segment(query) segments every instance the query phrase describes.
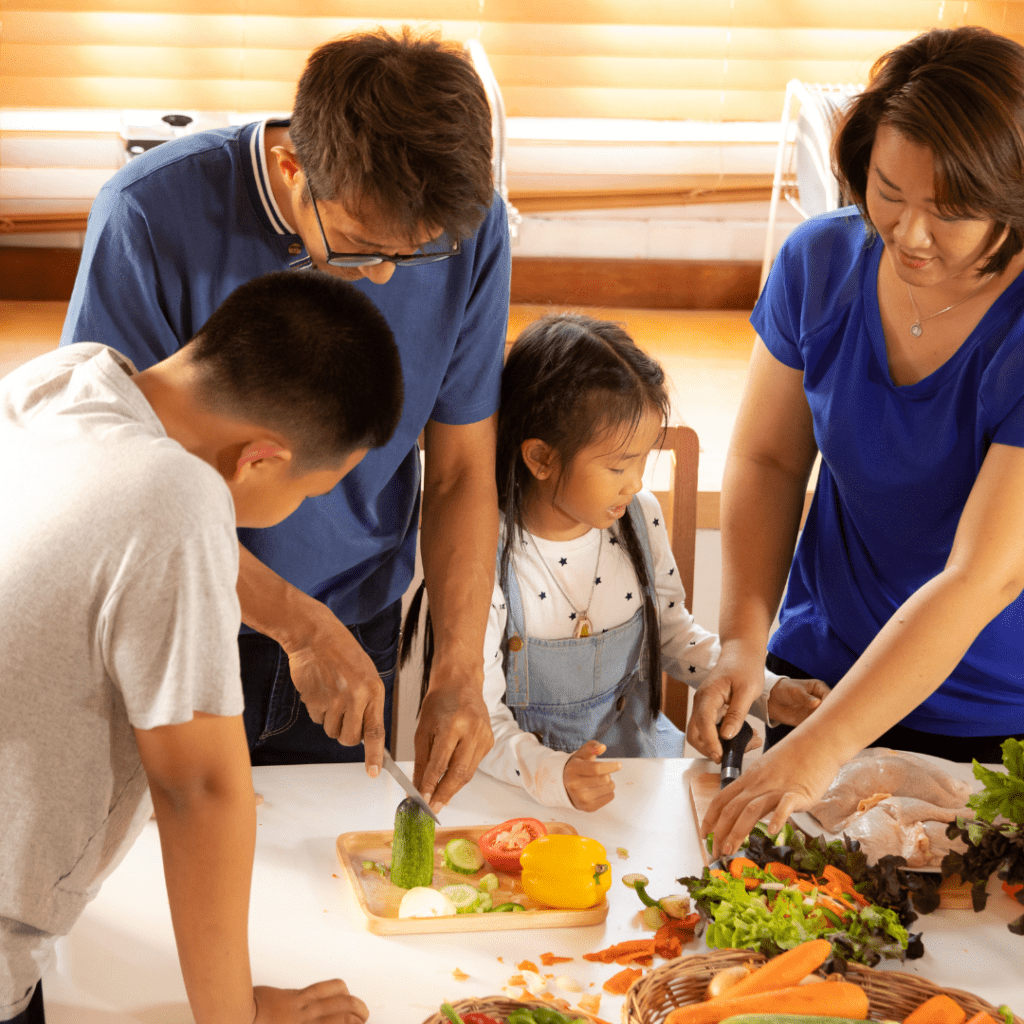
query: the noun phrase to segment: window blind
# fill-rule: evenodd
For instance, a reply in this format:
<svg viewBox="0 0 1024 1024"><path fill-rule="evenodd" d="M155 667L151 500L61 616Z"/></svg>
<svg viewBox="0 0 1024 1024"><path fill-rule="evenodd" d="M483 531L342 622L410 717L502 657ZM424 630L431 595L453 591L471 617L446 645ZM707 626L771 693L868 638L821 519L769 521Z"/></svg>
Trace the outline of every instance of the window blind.
<svg viewBox="0 0 1024 1024"><path fill-rule="evenodd" d="M288 110L305 57L318 43L351 30L376 24L433 27L456 40L480 39L502 89L508 116L686 119L710 121L765 121L779 118L786 81L847 82L864 81L874 57L927 27L980 24L1024 42L1024 4L1019 0L672 0L582 0L554 3L549 0L232 0L5 0L0 48L0 95L6 107L118 107L247 111Z"/></svg>

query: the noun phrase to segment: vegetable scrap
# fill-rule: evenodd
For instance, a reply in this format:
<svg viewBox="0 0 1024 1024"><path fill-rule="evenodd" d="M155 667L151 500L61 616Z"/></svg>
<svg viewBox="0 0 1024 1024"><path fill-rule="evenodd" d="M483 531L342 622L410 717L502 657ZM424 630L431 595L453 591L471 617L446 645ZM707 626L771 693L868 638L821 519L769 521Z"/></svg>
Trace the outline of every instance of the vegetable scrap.
<svg viewBox="0 0 1024 1024"><path fill-rule="evenodd" d="M987 903L986 884L993 873L1003 884L1004 891L1024 906L1024 743L1010 737L1001 745L1004 773L988 769L975 760L973 766L974 776L985 784L983 790L969 798L967 802L977 815L973 821L958 816L947 828L947 838L959 837L968 844L965 853L951 852L942 860L942 878L958 875L964 883L970 883L974 911L982 911ZM1024 935L1024 913L1006 926L1013 934Z"/></svg>
<svg viewBox="0 0 1024 1024"><path fill-rule="evenodd" d="M464 981L469 979L470 975L464 972L457 967L452 971L453 978L458 981Z"/></svg>
<svg viewBox="0 0 1024 1024"><path fill-rule="evenodd" d="M592 962L615 963L621 966L632 964L643 966L651 966L656 955L664 959L673 959L682 954L682 943L693 940L696 926L699 921L699 915L695 913L680 921L668 921L658 930L653 938L628 940L595 952L583 954L584 959Z"/></svg>
<svg viewBox="0 0 1024 1024"><path fill-rule="evenodd" d="M610 994L617 995L624 995L642 975L642 970L638 968L631 968L627 967L603 983L603 989Z"/></svg>
<svg viewBox="0 0 1024 1024"><path fill-rule="evenodd" d="M558 956L551 952L548 952L540 954L540 961L543 966L552 966L556 964L571 962L574 958L570 957Z"/></svg>

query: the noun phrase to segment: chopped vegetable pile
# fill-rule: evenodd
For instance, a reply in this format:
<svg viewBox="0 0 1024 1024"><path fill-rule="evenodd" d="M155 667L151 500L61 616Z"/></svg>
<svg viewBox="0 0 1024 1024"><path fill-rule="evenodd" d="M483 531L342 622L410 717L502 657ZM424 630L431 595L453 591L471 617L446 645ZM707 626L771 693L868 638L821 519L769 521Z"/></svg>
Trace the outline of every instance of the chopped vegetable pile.
<svg viewBox="0 0 1024 1024"><path fill-rule="evenodd" d="M828 969L842 971L847 960L873 966L883 959L913 959L924 954L919 935L909 935L906 926L917 917L910 897L920 897L918 908L925 912L938 906L937 882L905 871L904 858L882 858L878 865L869 868L856 840L837 840L827 843L819 837L811 838L788 823L781 834L772 838L758 828L748 837L746 849L727 863L728 870L705 868L702 876L677 879L688 888L702 916L708 920L707 945L714 948L753 948L770 957L813 938L827 938L833 947Z"/></svg>
<svg viewBox="0 0 1024 1024"><path fill-rule="evenodd" d="M969 798L968 805L976 811L975 821L959 817L946 828L948 838L960 837L968 844L964 854L953 851L943 858L942 877L956 876L972 886L972 903L975 911L983 910L987 902L986 884L993 873L1003 882L1004 891L1024 905L1024 806L1024 744L1010 737L1002 744L1002 759L1007 771L1003 773L987 769L975 760L973 764L975 777L985 784L983 790ZM1016 935L1024 935L1024 913L1007 926Z"/></svg>

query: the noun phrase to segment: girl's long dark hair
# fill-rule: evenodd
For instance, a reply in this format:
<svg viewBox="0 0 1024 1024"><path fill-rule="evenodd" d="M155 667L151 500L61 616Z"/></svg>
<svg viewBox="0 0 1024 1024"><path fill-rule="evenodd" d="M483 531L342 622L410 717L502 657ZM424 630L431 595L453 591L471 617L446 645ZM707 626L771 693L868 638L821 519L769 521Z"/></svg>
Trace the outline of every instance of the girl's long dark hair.
<svg viewBox="0 0 1024 1024"><path fill-rule="evenodd" d="M524 514L534 479L521 454L522 442L538 437L557 454L561 482L565 480L578 453L602 436L636 428L645 414L652 411L666 424L670 407L664 371L658 362L639 349L620 325L575 313L549 314L525 328L512 347L503 372L497 441L496 474L499 507L504 516L506 532L498 574L499 587L506 592L512 556L513 530L525 535ZM619 522L619 532L644 596L644 615L652 712L659 710L661 698L660 628L657 610L651 596L653 589L642 544L628 513ZM407 616L400 663L406 662L419 618L422 591L420 587ZM428 611L424 651L424 670L422 693L426 693L433 650Z"/></svg>

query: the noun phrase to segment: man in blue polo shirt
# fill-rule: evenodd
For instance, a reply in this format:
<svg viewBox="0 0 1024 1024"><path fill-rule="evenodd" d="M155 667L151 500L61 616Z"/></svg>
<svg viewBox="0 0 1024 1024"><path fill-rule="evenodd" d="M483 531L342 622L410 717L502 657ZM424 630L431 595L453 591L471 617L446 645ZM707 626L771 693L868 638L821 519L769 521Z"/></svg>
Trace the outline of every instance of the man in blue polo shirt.
<svg viewBox="0 0 1024 1024"><path fill-rule="evenodd" d="M494 477L494 427L508 314L510 258L506 213L491 184L491 117L483 87L461 48L435 39L376 32L335 40L313 52L302 76L291 118L193 134L148 151L114 175L95 200L61 344L96 340L120 349L142 370L178 350L237 285L268 271L308 264L352 282L374 301L395 333L407 388L402 420L390 443L370 454L340 485L272 530L242 531L239 589L244 627L240 640L247 735L256 765L365 759L369 774L377 775L390 723L401 599L413 576L421 493L418 437L425 437L421 548L436 641L435 665L416 731L416 784L440 807L469 779L493 740L481 693L483 640L492 585L498 521Z"/></svg>

